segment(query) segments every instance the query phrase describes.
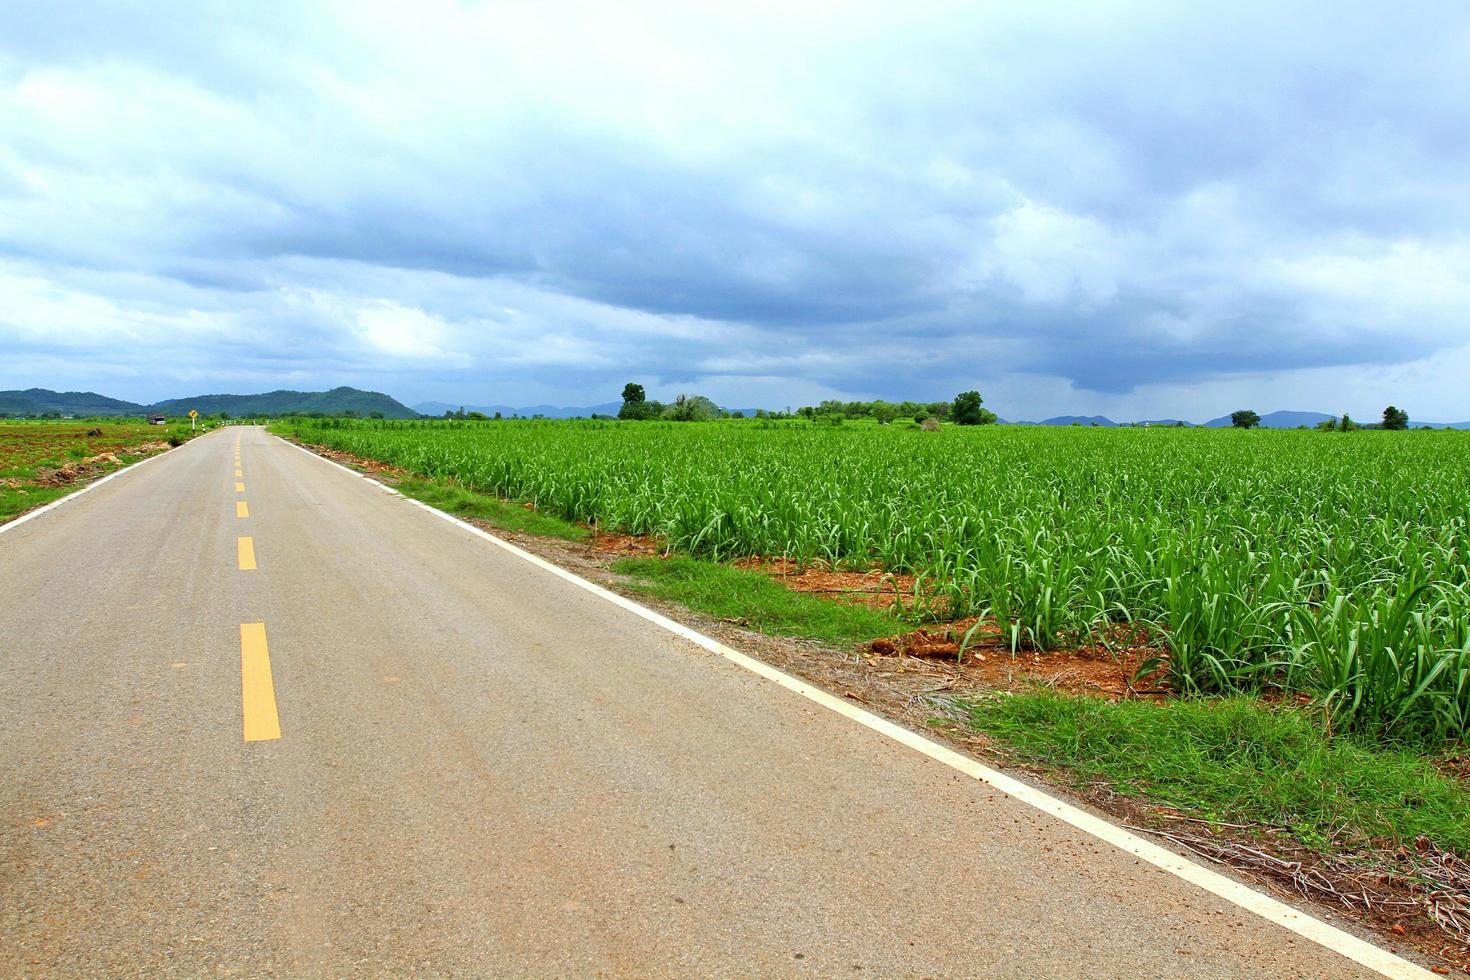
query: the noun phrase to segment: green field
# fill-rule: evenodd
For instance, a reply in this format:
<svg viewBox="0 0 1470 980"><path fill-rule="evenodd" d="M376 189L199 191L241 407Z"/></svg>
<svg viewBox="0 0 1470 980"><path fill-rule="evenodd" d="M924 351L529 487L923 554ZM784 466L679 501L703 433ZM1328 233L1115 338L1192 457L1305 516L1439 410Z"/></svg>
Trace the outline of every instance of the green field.
<svg viewBox="0 0 1470 980"><path fill-rule="evenodd" d="M73 492L98 477L193 437L187 426L152 426L140 421L90 419L74 421L0 421L0 523Z"/></svg>
<svg viewBox="0 0 1470 980"><path fill-rule="evenodd" d="M1055 648L1118 634L1120 623L1143 627L1181 693L1286 690L1310 694L1338 728L1424 744L1470 736L1470 532L1470 438L1454 432L1354 432L981 427L922 432L914 427L725 421L706 423L301 421L290 425L302 439L378 460L604 529L658 535L682 553L722 560L759 554L916 573L924 605L934 616L994 616L1018 647Z"/></svg>

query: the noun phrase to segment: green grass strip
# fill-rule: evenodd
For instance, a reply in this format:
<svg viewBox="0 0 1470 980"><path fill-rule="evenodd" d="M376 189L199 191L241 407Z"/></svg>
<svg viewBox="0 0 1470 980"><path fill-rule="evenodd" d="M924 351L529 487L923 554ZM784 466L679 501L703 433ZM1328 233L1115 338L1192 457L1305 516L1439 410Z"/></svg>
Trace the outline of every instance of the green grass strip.
<svg viewBox="0 0 1470 980"><path fill-rule="evenodd" d="M772 635L802 637L845 645L859 643L911 629L911 625L884 611L793 592L760 573L738 569L718 563L688 558L626 559L614 563L613 571L633 577L635 590L680 604L699 612L720 618L744 620L754 630Z"/></svg>
<svg viewBox="0 0 1470 980"><path fill-rule="evenodd" d="M1297 710L1272 708L1249 698L1174 701L1163 704L1068 696L1049 691L989 697L964 704L973 727L1016 749L1025 758L1070 771L1079 785L1103 779L1121 794L1177 808L1197 817L1224 822L1288 828L1303 845L1322 851L1408 843L1422 835L1439 846L1470 855L1470 788L1414 754L1327 735L1316 718Z"/></svg>
<svg viewBox="0 0 1470 980"><path fill-rule="evenodd" d="M589 534L586 528L542 512L534 511L497 497L481 494L456 485L415 478L405 478L394 484L395 489L407 496L457 516L475 518L500 529L572 540L584 540Z"/></svg>
<svg viewBox="0 0 1470 980"><path fill-rule="evenodd" d="M29 486L22 488L0 487L0 522L6 521L32 509L49 503L81 488L80 485L61 487L41 487Z"/></svg>

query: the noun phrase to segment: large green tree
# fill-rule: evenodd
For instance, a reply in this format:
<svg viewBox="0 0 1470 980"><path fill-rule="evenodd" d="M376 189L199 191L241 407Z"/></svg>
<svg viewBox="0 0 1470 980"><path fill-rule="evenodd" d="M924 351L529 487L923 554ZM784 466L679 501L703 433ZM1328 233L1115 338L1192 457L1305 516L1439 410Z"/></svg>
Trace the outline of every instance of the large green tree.
<svg viewBox="0 0 1470 980"><path fill-rule="evenodd" d="M996 415L982 407L983 400L979 392L974 390L963 392L956 396L950 408L950 419L957 425L976 425L989 424L996 421Z"/></svg>
<svg viewBox="0 0 1470 980"><path fill-rule="evenodd" d="M1238 410L1231 413L1231 422L1233 427L1246 429L1258 427L1261 421L1260 417L1254 410Z"/></svg>
<svg viewBox="0 0 1470 980"><path fill-rule="evenodd" d="M658 402L649 402L646 398L644 386L629 381L625 386L622 393L622 399L623 403L619 410L618 418L630 420L644 420L658 417L663 408Z"/></svg>
<svg viewBox="0 0 1470 980"><path fill-rule="evenodd" d="M1408 428L1409 420L1408 413L1391 405L1383 410L1382 423L1384 429L1393 430L1404 430Z"/></svg>

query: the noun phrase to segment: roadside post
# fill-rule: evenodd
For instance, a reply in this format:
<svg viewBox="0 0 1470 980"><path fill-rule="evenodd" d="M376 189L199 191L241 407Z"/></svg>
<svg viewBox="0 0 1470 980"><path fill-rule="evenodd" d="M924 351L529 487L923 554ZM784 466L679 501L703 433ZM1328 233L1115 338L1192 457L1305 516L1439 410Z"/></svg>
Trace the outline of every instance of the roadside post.
<svg viewBox="0 0 1470 980"><path fill-rule="evenodd" d="M191 420L191 431L195 430L198 414L197 410L192 409L187 413Z"/></svg>

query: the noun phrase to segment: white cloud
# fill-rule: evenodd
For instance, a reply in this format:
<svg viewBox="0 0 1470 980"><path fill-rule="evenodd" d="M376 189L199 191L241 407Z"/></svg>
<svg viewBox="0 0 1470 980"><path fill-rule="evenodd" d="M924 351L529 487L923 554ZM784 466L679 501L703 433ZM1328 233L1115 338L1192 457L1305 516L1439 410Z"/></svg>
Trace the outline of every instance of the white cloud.
<svg viewBox="0 0 1470 980"><path fill-rule="evenodd" d="M146 25L114 5L21 5L0 42L0 385L121 377L143 362L166 363L126 394L155 399L202 378L215 388L368 382L406 397L487 402L486 388L578 403L629 378L717 386L735 403L741 390L936 398L984 381L1024 416L1103 405L1120 414L1156 414L1157 398L1295 397L1314 373L1362 380L1399 363L1447 413L1470 415L1470 395L1432 365L1452 362L1470 316L1470 198L1461 173L1470 144L1468 13L1446 2L1390 12L1323 2L1206 8L1147 2L979 6L964 3L554 4L335 2L165 6ZM159 356L186 343L186 359Z"/></svg>

